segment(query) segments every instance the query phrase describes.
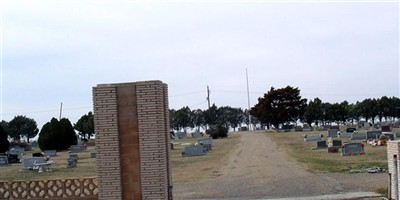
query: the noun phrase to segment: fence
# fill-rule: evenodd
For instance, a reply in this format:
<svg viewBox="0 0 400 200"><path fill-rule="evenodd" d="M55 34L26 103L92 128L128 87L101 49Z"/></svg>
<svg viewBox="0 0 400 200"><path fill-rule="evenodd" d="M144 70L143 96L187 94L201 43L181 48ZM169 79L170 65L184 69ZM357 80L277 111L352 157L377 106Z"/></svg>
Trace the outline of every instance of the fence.
<svg viewBox="0 0 400 200"><path fill-rule="evenodd" d="M9 182L0 181L0 200L17 200L28 199L35 200L44 199L59 200L63 199L90 200L97 200L98 189L97 182L96 178L84 178L82 179L71 179L49 180L25 181L7 181Z"/></svg>

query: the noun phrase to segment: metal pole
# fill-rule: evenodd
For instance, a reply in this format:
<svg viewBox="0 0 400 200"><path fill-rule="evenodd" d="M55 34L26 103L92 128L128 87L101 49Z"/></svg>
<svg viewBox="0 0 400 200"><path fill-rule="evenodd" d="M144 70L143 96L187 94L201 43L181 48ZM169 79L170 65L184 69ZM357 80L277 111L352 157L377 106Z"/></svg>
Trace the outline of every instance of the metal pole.
<svg viewBox="0 0 400 200"><path fill-rule="evenodd" d="M249 129L251 132L252 128L252 125L250 111L250 102L249 89L248 76L247 67L246 69L246 75L247 91L248 104L249 118Z"/></svg>
<svg viewBox="0 0 400 200"><path fill-rule="evenodd" d="M62 103L61 101L60 110L59 120L61 120L62 112Z"/></svg>

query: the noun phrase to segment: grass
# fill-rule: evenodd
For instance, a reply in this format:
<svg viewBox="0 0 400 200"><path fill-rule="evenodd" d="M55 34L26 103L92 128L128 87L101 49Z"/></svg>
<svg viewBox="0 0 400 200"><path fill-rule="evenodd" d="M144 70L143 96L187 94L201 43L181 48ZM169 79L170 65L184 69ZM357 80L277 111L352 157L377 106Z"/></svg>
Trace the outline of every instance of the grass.
<svg viewBox="0 0 400 200"><path fill-rule="evenodd" d="M367 155L353 156L343 156L339 153L327 153L326 149L311 150L315 147L315 142L304 142L303 138L303 134L316 135L321 133L321 132L270 132L264 133L269 135L272 139L272 140L278 144L279 148L287 152L292 157L307 166L308 170L314 172L348 172L352 169L360 169L364 167L368 167L377 166L387 170L387 152L386 147L374 147L364 142L365 146L364 149ZM340 139L343 143L351 141L346 138ZM326 136L326 132L322 132Z"/></svg>
<svg viewBox="0 0 400 200"><path fill-rule="evenodd" d="M194 138L189 138L173 141L176 143L180 143L175 145L174 150L171 150L172 172L172 178L174 182L185 182L219 176L218 171L228 160L230 153L234 150L240 139L240 135L236 133L230 133L228 138L213 140L213 149L205 156L183 157L181 153L184 147L181 143L194 143L198 140ZM36 170L21 170L23 165L22 163L11 164L10 166L0 167L0 181L31 180L41 180L64 179L70 178L75 179L87 177L97 177L96 158L90 158L90 152L94 150L94 146L90 145L87 152L80 153L78 154L79 158L76 168L67 168L67 159L69 155L67 151L61 152L57 152L57 156L50 159L55 162L51 166L51 171L40 173ZM32 153L41 151L37 149L33 149L32 151L28 151L24 157L31 157Z"/></svg>
<svg viewBox="0 0 400 200"><path fill-rule="evenodd" d="M76 168L67 168L67 158L69 157L69 153L67 151L61 152L57 152L57 157L51 157L50 160L55 162L50 167L51 171L47 171L42 173L38 173L38 170L22 170L23 163L16 163L9 165L11 166L0 167L0 181L31 180L41 180L64 179L70 179L68 178L77 179L87 177L93 177L97 176L96 163L96 158L90 158L90 151L94 151L94 147L89 147L87 152L78 153L78 162ZM31 151L27 151L23 158L31 157L33 152L40 152L40 150L35 148Z"/></svg>
<svg viewBox="0 0 400 200"><path fill-rule="evenodd" d="M174 141L180 143L177 145L175 145L174 150L171 151L172 171L172 178L174 182L189 182L195 180L211 178L221 176L218 172L220 167L227 163L229 156L233 151L238 143L240 139L240 135L236 133L230 133L228 138L223 139L219 139L213 140L213 149L205 156L183 157L181 153L184 148L183 143L194 143L198 140L194 138L181 139Z"/></svg>

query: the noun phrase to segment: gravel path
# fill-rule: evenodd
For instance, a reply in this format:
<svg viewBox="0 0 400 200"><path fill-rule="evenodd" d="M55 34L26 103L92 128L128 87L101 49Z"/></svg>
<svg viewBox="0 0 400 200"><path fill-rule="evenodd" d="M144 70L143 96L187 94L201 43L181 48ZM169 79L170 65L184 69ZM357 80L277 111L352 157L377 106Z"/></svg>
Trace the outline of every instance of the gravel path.
<svg viewBox="0 0 400 200"><path fill-rule="evenodd" d="M323 173L314 174L306 171L302 165L290 158L276 146L266 134L254 132L241 133L241 141L238 147L229 159L229 163L220 169L219 173L222 176L209 180L204 180L181 184L176 182L174 185L174 199L264 199L290 197L299 197L359 191L375 188L380 185L386 186L387 174L375 174L374 181L369 180L369 174L345 174ZM371 188L363 189L365 182L357 182L361 178L368 182ZM346 182L349 178L352 182Z"/></svg>

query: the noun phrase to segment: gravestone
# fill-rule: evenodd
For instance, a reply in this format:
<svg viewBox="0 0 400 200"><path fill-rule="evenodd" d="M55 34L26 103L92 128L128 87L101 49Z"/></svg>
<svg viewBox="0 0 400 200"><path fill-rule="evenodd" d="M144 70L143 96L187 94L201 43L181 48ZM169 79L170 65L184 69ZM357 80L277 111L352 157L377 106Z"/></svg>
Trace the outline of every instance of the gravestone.
<svg viewBox="0 0 400 200"><path fill-rule="evenodd" d="M72 145L70 148L70 153L77 153L84 152L85 148L84 145Z"/></svg>
<svg viewBox="0 0 400 200"><path fill-rule="evenodd" d="M178 139L182 139L187 137L187 134L184 132L177 132L176 134Z"/></svg>
<svg viewBox="0 0 400 200"><path fill-rule="evenodd" d="M78 161L78 154L69 154L69 158L76 159L74 160Z"/></svg>
<svg viewBox="0 0 400 200"><path fill-rule="evenodd" d="M381 127L382 132L391 132L391 127L386 125Z"/></svg>
<svg viewBox="0 0 400 200"><path fill-rule="evenodd" d="M306 135L306 137L304 137L304 141L307 141L305 142L310 141L321 141L322 139L321 135Z"/></svg>
<svg viewBox="0 0 400 200"><path fill-rule="evenodd" d="M205 147L206 147L207 151L212 150L212 146L213 142L212 138L201 138L203 139L198 139L197 143Z"/></svg>
<svg viewBox="0 0 400 200"><path fill-rule="evenodd" d="M8 153L8 162L11 163L20 163L20 155L16 154L12 154Z"/></svg>
<svg viewBox="0 0 400 200"><path fill-rule="evenodd" d="M3 166L7 166L11 164L8 162L8 157L6 156L0 156L0 167Z"/></svg>
<svg viewBox="0 0 400 200"><path fill-rule="evenodd" d="M328 147L327 152L330 153L338 153L338 151L339 147L333 146L332 147Z"/></svg>
<svg viewBox="0 0 400 200"><path fill-rule="evenodd" d="M367 138L367 134L357 133L358 134L353 133L351 137L351 140L366 140Z"/></svg>
<svg viewBox="0 0 400 200"><path fill-rule="evenodd" d="M23 169L26 170L30 169L34 169L35 165L35 164L39 164L46 163L45 159L40 157L32 157L30 158L25 158L23 161Z"/></svg>
<svg viewBox="0 0 400 200"><path fill-rule="evenodd" d="M331 129L329 130L328 131L328 137L338 137L338 129Z"/></svg>
<svg viewBox="0 0 400 200"><path fill-rule="evenodd" d="M53 157L57 156L57 154L56 150L45 150L44 152L45 156Z"/></svg>
<svg viewBox="0 0 400 200"><path fill-rule="evenodd" d="M396 132L398 133L395 133L395 138L396 140L400 139L400 132Z"/></svg>
<svg viewBox="0 0 400 200"><path fill-rule="evenodd" d="M350 133L344 132L342 134L342 131L339 135L338 133L339 138L351 138L353 134L354 133Z"/></svg>
<svg viewBox="0 0 400 200"><path fill-rule="evenodd" d="M201 137L201 133L199 132L194 132L192 133L191 133L193 138L200 138Z"/></svg>
<svg viewBox="0 0 400 200"><path fill-rule="evenodd" d="M67 159L67 168L71 168L76 167L77 163L77 159L71 158L71 157Z"/></svg>
<svg viewBox="0 0 400 200"><path fill-rule="evenodd" d="M364 149L364 148L363 144L359 143L347 143L343 145L342 152L342 156L355 155L361 155L365 154Z"/></svg>
<svg viewBox="0 0 400 200"><path fill-rule="evenodd" d="M316 141L316 148L327 148L327 144L326 141Z"/></svg>
<svg viewBox="0 0 400 200"><path fill-rule="evenodd" d="M182 151L182 156L199 156L206 155L207 153L207 152L202 145L193 145L189 146L185 146L183 153Z"/></svg>
<svg viewBox="0 0 400 200"><path fill-rule="evenodd" d="M308 127L309 128L303 128L303 130L301 131L306 132L312 131L312 129Z"/></svg>
<svg viewBox="0 0 400 200"><path fill-rule="evenodd" d="M346 131L348 133L352 133L356 132L356 128L347 128Z"/></svg>
<svg viewBox="0 0 400 200"><path fill-rule="evenodd" d="M90 158L96 158L96 152L91 152L90 154Z"/></svg>
<svg viewBox="0 0 400 200"><path fill-rule="evenodd" d="M339 130L339 126L330 126L329 129L334 129Z"/></svg>
<svg viewBox="0 0 400 200"><path fill-rule="evenodd" d="M383 133L383 135L387 137L388 140L395 140L395 135L391 133Z"/></svg>
<svg viewBox="0 0 400 200"><path fill-rule="evenodd" d="M342 145L342 141L340 140L334 140L334 139L329 137L327 140L328 146L329 147L341 147Z"/></svg>
<svg viewBox="0 0 400 200"><path fill-rule="evenodd" d="M19 156L25 155L25 149L18 146L15 146L9 149L11 150L7 152L10 152L8 153L16 154L21 155Z"/></svg>
<svg viewBox="0 0 400 200"><path fill-rule="evenodd" d="M38 142L37 141L33 141L30 145L33 147L38 147Z"/></svg>
<svg viewBox="0 0 400 200"><path fill-rule="evenodd" d="M368 131L367 134L367 139L366 137L367 141L369 139L375 139L379 138L380 135L382 135L382 131L378 131L380 130L376 131Z"/></svg>

